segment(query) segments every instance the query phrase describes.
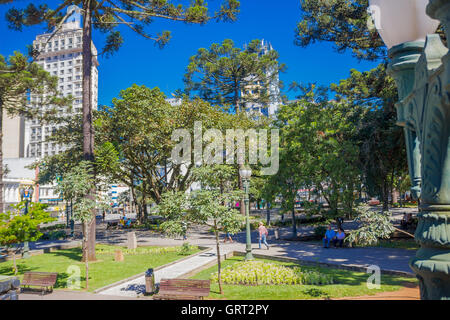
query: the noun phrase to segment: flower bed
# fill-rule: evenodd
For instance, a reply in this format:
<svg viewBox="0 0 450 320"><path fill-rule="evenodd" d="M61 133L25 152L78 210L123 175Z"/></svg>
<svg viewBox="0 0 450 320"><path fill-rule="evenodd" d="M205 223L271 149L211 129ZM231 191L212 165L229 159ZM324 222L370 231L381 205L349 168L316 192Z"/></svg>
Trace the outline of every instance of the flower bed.
<svg viewBox="0 0 450 320"><path fill-rule="evenodd" d="M299 267L287 267L262 261L248 261L236 263L223 269L221 273L221 278L224 284L255 285L280 285L289 284L325 285L334 283L331 275L327 274L323 274L316 271L304 271ZM218 282L218 272L211 274L211 281Z"/></svg>

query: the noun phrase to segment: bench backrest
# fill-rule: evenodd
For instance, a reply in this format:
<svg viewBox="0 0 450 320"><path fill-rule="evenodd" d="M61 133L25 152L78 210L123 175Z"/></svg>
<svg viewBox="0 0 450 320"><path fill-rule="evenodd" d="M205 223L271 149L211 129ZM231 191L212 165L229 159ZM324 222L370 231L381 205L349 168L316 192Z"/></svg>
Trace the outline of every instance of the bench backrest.
<svg viewBox="0 0 450 320"><path fill-rule="evenodd" d="M210 280L205 280L183 279L161 279L159 292L163 293L167 291L170 292L176 292L185 293L189 292L191 294L201 296L208 296L210 291Z"/></svg>
<svg viewBox="0 0 450 320"><path fill-rule="evenodd" d="M40 272L25 272L22 284L26 285L27 284L31 284L47 286L53 286L56 282L57 277L58 273Z"/></svg>

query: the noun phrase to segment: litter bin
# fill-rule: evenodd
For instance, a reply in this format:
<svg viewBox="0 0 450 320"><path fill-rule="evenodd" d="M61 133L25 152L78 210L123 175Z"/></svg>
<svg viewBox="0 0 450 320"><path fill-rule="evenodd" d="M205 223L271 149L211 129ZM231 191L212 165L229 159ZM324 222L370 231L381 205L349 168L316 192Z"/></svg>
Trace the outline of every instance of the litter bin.
<svg viewBox="0 0 450 320"><path fill-rule="evenodd" d="M155 281L154 272L152 268L151 268L147 270L145 274L145 282L146 294L154 294L155 292Z"/></svg>

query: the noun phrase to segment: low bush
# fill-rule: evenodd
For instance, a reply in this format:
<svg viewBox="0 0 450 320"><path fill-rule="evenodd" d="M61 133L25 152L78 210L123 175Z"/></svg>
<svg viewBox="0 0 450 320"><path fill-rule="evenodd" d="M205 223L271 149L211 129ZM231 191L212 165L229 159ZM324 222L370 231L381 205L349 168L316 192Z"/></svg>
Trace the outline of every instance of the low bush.
<svg viewBox="0 0 450 320"><path fill-rule="evenodd" d="M52 230L54 231L45 232L41 238L39 239L42 240L56 240L65 239L66 237L67 236L65 231L63 230Z"/></svg>
<svg viewBox="0 0 450 320"><path fill-rule="evenodd" d="M328 229L324 226L318 226L314 229L314 233L315 237L320 239L324 237L327 230Z"/></svg>
<svg viewBox="0 0 450 320"><path fill-rule="evenodd" d="M245 285L292 285L296 284L307 285L325 285L334 283L331 275L323 274L316 271L304 271L299 267L287 267L262 261L248 261L246 262L239 262L224 268L221 272L221 278L224 284ZM218 272L211 274L211 281L218 282Z"/></svg>

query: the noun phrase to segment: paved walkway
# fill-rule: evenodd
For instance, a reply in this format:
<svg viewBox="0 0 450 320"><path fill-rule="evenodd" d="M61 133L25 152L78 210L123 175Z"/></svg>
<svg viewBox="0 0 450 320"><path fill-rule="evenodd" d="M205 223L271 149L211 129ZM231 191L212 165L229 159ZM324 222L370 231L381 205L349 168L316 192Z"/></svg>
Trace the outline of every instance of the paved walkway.
<svg viewBox="0 0 450 320"><path fill-rule="evenodd" d="M217 261L217 256L215 248L180 262L174 264L154 272L155 278L155 283L159 284L161 279L168 278L168 279L180 277L194 270L196 270ZM141 277L122 283L108 289L98 292L99 294L104 295L116 296L137 297L142 296L145 292L145 276L141 276ZM229 250L222 248L221 256L230 252Z"/></svg>
<svg viewBox="0 0 450 320"><path fill-rule="evenodd" d="M408 265L409 260L415 255L415 251L400 249L378 248L353 248L325 249L319 244L304 242L281 240L275 240L274 231L269 229L268 241L271 246L269 250L258 248L257 239L257 232L252 232L252 253L276 257L285 257L298 259L306 261L350 266L365 267L376 264L382 270L387 270L405 272L413 275ZM199 228L190 233L187 240L190 244L209 247L209 251L174 264L162 269L155 271L155 279L157 284L163 278L176 278L207 265L213 263L217 260L215 252L215 240L213 235L203 229ZM74 293L57 290L51 295L44 296L45 299L66 299L62 297L79 300L86 299L109 299L113 298L135 299L141 297L145 289L145 276L140 277L109 288L96 294L84 293ZM139 245L167 246L180 245L187 241L181 239L162 238L160 234L149 231L135 231ZM127 232L123 230L106 230L103 224L98 224L97 243L120 245L126 245L127 237ZM226 254L232 251L238 251L245 252L245 232L234 235L234 243L221 244L221 254ZM77 242L63 241L51 242L47 241L32 244L32 248L40 249L54 245L69 244L73 245ZM23 295L23 299L37 295ZM282 231L288 233L290 228Z"/></svg>

